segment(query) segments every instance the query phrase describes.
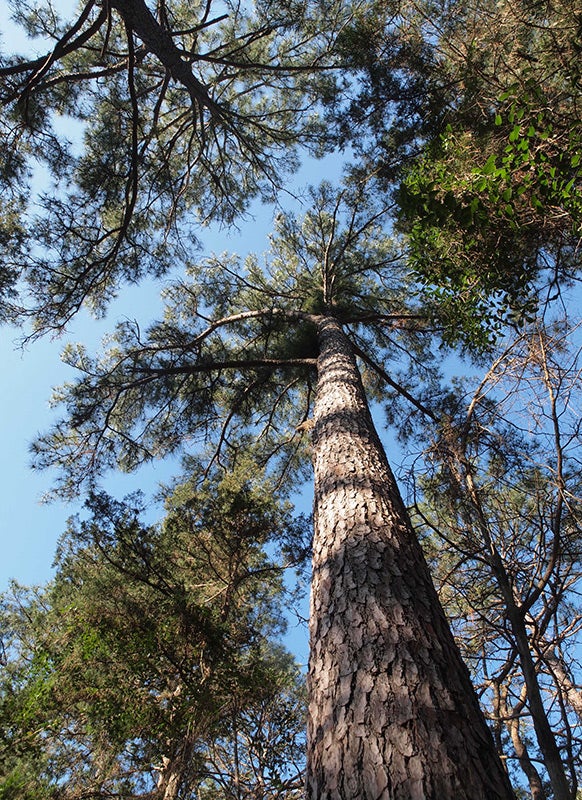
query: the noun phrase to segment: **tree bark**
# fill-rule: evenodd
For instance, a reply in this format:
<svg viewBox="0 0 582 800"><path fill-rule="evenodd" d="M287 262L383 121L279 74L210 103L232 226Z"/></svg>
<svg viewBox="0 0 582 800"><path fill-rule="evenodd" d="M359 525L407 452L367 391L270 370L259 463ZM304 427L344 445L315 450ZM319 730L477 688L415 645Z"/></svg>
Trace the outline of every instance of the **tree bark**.
<svg viewBox="0 0 582 800"><path fill-rule="evenodd" d="M310 631L309 702L307 800L508 800L514 797L506 772L500 762L469 677L444 616L421 551L372 420L351 346L338 321L327 317L319 325L320 356L313 445L315 480L315 526Z"/></svg>
<svg viewBox="0 0 582 800"><path fill-rule="evenodd" d="M543 702L536 666L530 646L530 642L522 613L515 603L512 595L506 597L506 611L514 638L522 672L527 690L527 702L531 715L536 737L550 781L555 800L572 800L573 795L569 785L558 744Z"/></svg>
<svg viewBox="0 0 582 800"><path fill-rule="evenodd" d="M555 800L572 800L572 795L561 754L545 708L538 678L537 668L531 648L531 644L526 627L524 605L518 606L514 596L514 590L505 565L489 532L488 525L470 469L465 466L465 482L478 519L480 532L489 552L489 563L505 604L505 612L512 631L521 669L527 690L528 704L537 740L550 781Z"/></svg>
<svg viewBox="0 0 582 800"><path fill-rule="evenodd" d="M153 800L177 800L183 787L185 778L192 760L197 739L196 735L191 731L184 734L182 738L179 738L172 748L173 752L169 755L162 757L162 765L159 772L155 791L152 795ZM175 693L180 694L180 686ZM173 742L168 742L170 746Z"/></svg>
<svg viewBox="0 0 582 800"><path fill-rule="evenodd" d="M520 722L518 718L512 718L507 724L516 756L522 770L527 778L530 792L532 800L547 800L540 775L534 765L529 755L528 750L521 737L519 729Z"/></svg>

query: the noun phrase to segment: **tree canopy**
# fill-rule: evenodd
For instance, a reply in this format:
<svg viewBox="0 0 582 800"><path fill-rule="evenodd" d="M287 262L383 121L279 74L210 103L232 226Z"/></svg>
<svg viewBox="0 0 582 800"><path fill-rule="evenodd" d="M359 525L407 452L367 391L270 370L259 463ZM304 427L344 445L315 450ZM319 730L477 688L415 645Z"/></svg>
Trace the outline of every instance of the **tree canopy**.
<svg viewBox="0 0 582 800"><path fill-rule="evenodd" d="M5 199L0 218L2 316L60 332L84 302L101 314L122 282L176 270L180 275L165 287L165 317L144 329L138 319L119 324L104 353L94 357L81 345L66 347L65 359L80 375L55 394L64 417L32 446L36 467L59 467L59 491L69 497L90 489L98 524L110 519L116 535L76 529L45 612L38 597L23 601L26 616L47 620L59 604L65 571L95 551L106 567L82 578L79 591L109 576L134 665L148 665L135 684L150 735L158 733L147 703L175 710L189 696L196 724L212 715L204 703L237 709L200 747L192 722L175 753L158 739L146 745L162 759L157 789L170 791L191 767L193 787L202 765L236 761L238 783L255 769L253 710L238 680L247 673L257 694L262 668L284 674L292 706L298 694L284 657L253 649L254 635L278 625L273 603L254 585L266 615L259 620L236 594L251 573L232 577L232 591L215 589L216 564L268 557L240 537L226 553L220 520L237 512L216 482L205 490L218 540L202 545L208 592L194 598L196 669L213 674L205 649L216 644L217 684L192 699L181 685L149 691L158 674L147 649L151 632L174 668L183 655L171 649L191 622L164 604L182 602L187 579L175 589L168 567L184 521L176 510L160 528L138 528L147 548L115 538L137 525L134 514L97 491L101 475L177 452L198 456L211 479L217 469L267 471L267 491L288 494L314 463L314 533L306 793L309 799L453 796L470 800L509 800L513 792L498 755L518 759L535 799L571 800L578 786L577 687L558 630L574 607L560 604L578 582L578 456L566 458L559 398L566 375L548 359L550 306L577 279L580 236L580 14L564 2L331 2L192 5L120 0L105 5L89 0L74 22L61 22L52 9L14 4L17 21L53 42L42 56L5 56L0 64L1 138L8 156L0 173ZM232 224L256 196L277 204L284 177L305 151L321 151L348 146L355 158L341 191L326 183L308 193L311 206L300 214L279 212L267 255L194 257L200 225L214 221ZM377 400L404 440L419 426L430 444L422 487L421 531L458 639L481 685L497 739L491 739L438 599L368 406ZM498 415L504 400L487 401L482 392L508 365L540 380L550 401L542 437L553 435L554 457ZM499 359L467 408L441 388L439 365L452 343L484 358L505 331L522 326L528 334ZM116 729L83 707L83 736L105 736L116 782L127 757L114 750ZM140 598L160 588L163 626L137 609ZM117 643L117 622L96 588L91 597L110 633ZM263 745L262 767L287 790L276 748L268 766ZM143 735L132 717L120 739L125 746ZM209 774L198 790L219 795L226 785ZM126 555L139 560L141 573L127 572ZM37 687L23 659L23 687ZM70 640L83 651L85 624ZM536 757L523 731L531 720ZM120 586L109 566L132 579ZM159 535L164 557L151 561ZM79 129L69 143L66 126Z"/></svg>
<svg viewBox="0 0 582 800"><path fill-rule="evenodd" d="M338 317L350 332L358 354L363 360L371 394L382 384L401 389L417 408L423 404L408 391L410 369L420 368L429 377L431 360L428 350L431 334L418 307L406 301L406 274L401 259L380 224L387 209L373 201L362 186L356 199L325 184L312 192L313 206L303 217L279 214L265 263L251 254L243 265L235 255L217 255L190 267L189 279L176 282L165 291L167 303L164 319L143 333L138 323L128 322L118 326L113 347L94 360L83 347L69 347L64 356L82 375L58 392L55 399L66 407L66 416L34 445L36 464L61 466L64 491L77 491L79 484L116 465L128 470L160 454L183 450L192 442L209 445L216 458L224 448L245 448L255 439L265 459L275 455L280 475L297 467L306 456L306 438L298 428L310 417L315 392L317 351L315 324L326 312ZM391 360L402 373L385 369L386 358Z"/></svg>
<svg viewBox="0 0 582 800"><path fill-rule="evenodd" d="M61 329L85 300L101 312L122 281L136 281L147 274L160 275L178 263L188 262L201 225L213 220L232 222L256 195L273 200L283 175L295 168L297 147L319 150L327 146L317 112L322 97L333 90L334 43L338 31L353 14L351 4L286 3L160 3L154 12L141 0L103 5L89 0L72 20L62 18L53 7L14 2L14 18L30 35L45 42L46 51L37 57L4 53L0 62L1 142L5 157L0 175L3 199L1 221L3 318L31 313L39 329ZM20 280L26 281L29 293L19 300ZM39 191L38 164L47 176Z"/></svg>
<svg viewBox="0 0 582 800"><path fill-rule="evenodd" d="M579 11L568 2L468 2L451 5L420 2L374 5L376 12L356 20L347 43L348 58L363 75L362 90L349 108L360 124L346 124L343 134L359 148L368 169L375 169L398 199L398 226L406 234L410 269L434 299L442 317L449 317L451 339L462 338L463 329L479 334L475 320L484 320L491 339L510 321L532 318L537 307L552 298L577 275L581 201L580 40Z"/></svg>
<svg viewBox="0 0 582 800"><path fill-rule="evenodd" d="M577 13L569 3L456 3L454 8L426 1L394 3L359 2L226 4L161 4L154 10L137 1L108 4L86 3L73 21L61 19L54 9L14 3L14 18L29 34L52 42L41 56L5 54L0 64L0 96L4 109L1 137L7 157L2 171L3 205L1 216L3 317L20 319L30 314L38 330L61 329L85 301L101 313L121 283L189 264L201 224L218 219L231 224L257 195L275 202L284 174L297 165L299 154L348 145L356 152L355 173L377 175L399 204L392 215L406 234L410 269L449 323L449 337L484 338L475 320L482 320L491 335L513 318L530 317L539 298L534 288L541 277L549 297L576 272L579 210L580 130L578 107L580 34ZM39 162L48 178L40 192L29 190Z"/></svg>
<svg viewBox="0 0 582 800"><path fill-rule="evenodd" d="M285 625L282 615L284 566L301 568L308 541L305 521L290 518L289 509L273 501L258 482L216 472L197 489L192 478L173 492L163 524L147 526L140 521L140 497L120 502L101 494L89 500L90 518L73 523L58 545L56 578L46 588L27 590L16 586L2 598L3 637L7 657L1 672L0 711L2 723L0 796L4 798L110 797L112 793L134 798L213 797L231 783L253 785L263 780L265 797L294 796L302 769L303 694L301 676L290 655L275 642ZM277 560L266 553L269 542L287 541L287 548ZM238 760L227 757L233 746L239 747Z"/></svg>

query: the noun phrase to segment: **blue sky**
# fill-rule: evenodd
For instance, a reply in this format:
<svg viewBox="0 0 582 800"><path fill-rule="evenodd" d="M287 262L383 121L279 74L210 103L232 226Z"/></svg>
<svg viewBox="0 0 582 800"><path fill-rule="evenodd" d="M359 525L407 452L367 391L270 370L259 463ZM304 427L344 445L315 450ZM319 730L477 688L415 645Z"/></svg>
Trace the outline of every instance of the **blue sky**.
<svg viewBox="0 0 582 800"><path fill-rule="evenodd" d="M67 518L82 509L82 498L76 503L68 504L61 502L41 503L42 498L52 485L55 475L31 470L30 444L37 434L46 430L59 415L59 410L49 408L49 401L53 388L74 377L74 372L61 362L60 355L67 341L82 342L94 351L103 335L112 330L117 320L135 317L138 308L140 325L145 326L158 316L161 306L159 295L164 282L147 281L140 286L125 290L111 308L107 318L97 322L84 312L76 317L66 335L56 340L45 338L35 342L23 350L19 344L20 330L0 327L0 354L4 377L0 385L0 539L3 557L0 563L0 591L5 590L12 578L26 585L47 581L50 576L56 542L65 528ZM199 231L203 247L201 256L226 250L242 253L265 250L268 246L267 235L271 228L273 209L255 204L252 217L240 223L240 230L226 231L209 228ZM138 488L152 493L160 481L168 480L176 471L176 464L157 463L132 476L113 475L104 487L116 497ZM32 44L11 24L6 0L0 0L0 24L1 42L9 42L9 49L36 55L47 50L44 43ZM328 158L321 162L309 161L292 186L302 186L303 182L316 183L324 177L333 180L341 171L340 158ZM56 9L70 8L76 4L70 0L55 0Z"/></svg>
<svg viewBox="0 0 582 800"><path fill-rule="evenodd" d="M140 286L124 290L112 306L105 320L96 321L83 312L74 319L66 335L56 340L45 338L35 342L23 350L19 345L20 330L0 326L0 357L3 368L3 379L0 384L0 546L3 557L0 561L0 592L6 590L13 579L24 585L42 584L50 579L56 545L71 515L82 512L83 498L74 503L58 502L42 503L42 497L53 485L55 474L31 470L30 444L37 434L47 430L60 415L59 409L50 409L49 402L53 388L76 376L61 360L60 355L67 342L82 342L94 353L102 337L114 328L116 321L137 316L141 326L145 327L158 317L161 307L160 292L165 282L144 281ZM239 230L200 229L199 236L203 246L200 257L225 250L245 254L250 251L262 252L268 248L267 234L271 231L274 209L256 203L249 219L240 221ZM179 470L179 465L174 462L157 462L132 475L113 474L103 483L106 490L118 499L139 487L147 495L154 494L159 483L168 482ZM318 183L322 179L334 180L340 176L342 159L329 157L321 161L308 160L297 178L289 184L289 188ZM306 664L308 649L304 624L291 612L289 616L289 633L284 642L295 654L299 663ZM0 31L12 47L24 53L26 43L21 34L9 25L6 0L0 0ZM56 0L55 7L71 6L70 0ZM296 612L304 618L309 611L304 603ZM311 497L306 497L302 510L311 510Z"/></svg>
<svg viewBox="0 0 582 800"><path fill-rule="evenodd" d="M113 328L116 321L126 317L134 319L139 308L139 322L144 327L158 316L161 305L159 294L165 282L146 281L141 286L127 288L113 305L106 319L97 321L82 313L73 322L67 334L58 339L43 338L22 349L18 340L21 333L18 329L6 327L0 329L0 355L4 378L0 386L0 435L2 443L0 466L0 540L3 556L0 566L0 591L6 588L11 578L25 584L44 582L49 576L56 542L63 531L68 517L82 508L82 498L71 504L61 502L41 503L42 497L50 488L56 476L49 471L39 472L31 469L30 444L37 434L47 430L51 422L60 416L59 408L51 409L49 403L53 388L75 377L75 373L61 361L60 354L68 341L81 342L95 350L104 335ZM202 236L205 244L203 253L238 249L244 241L245 249L266 250L266 233L270 229L271 213L269 209L259 208L260 218L250 219L248 224L229 234L208 229ZM147 494L154 491L158 483L169 479L177 470L176 464L159 462L143 469L136 475L113 474L106 482L106 489L116 496L120 496L141 487Z"/></svg>
<svg viewBox="0 0 582 800"><path fill-rule="evenodd" d="M50 576L56 542L65 528L67 518L82 509L82 497L76 504L58 501L42 502L43 495L51 488L55 475L47 471L32 470L29 446L34 437L48 428L52 420L58 418L58 409L49 408L49 400L54 387L74 377L74 372L60 361L60 353L67 340L81 341L94 340L97 325L86 319L75 326L75 334L56 341L43 339L22 350L17 341L18 331L7 328L0 329L0 355L4 371L4 379L0 387L0 424L2 444L0 467L0 541L3 557L0 563L0 591L6 588L12 577L25 585L43 582ZM155 464L137 476L116 475L107 481L107 489L119 497L141 485L146 491L171 474L169 465Z"/></svg>
<svg viewBox="0 0 582 800"><path fill-rule="evenodd" d="M65 378L64 369L58 358L58 344L43 341L28 352L22 352L12 343L17 331L4 328L0 333L0 353L4 377L0 386L0 418L2 445L0 467L0 537L3 557L0 563L0 589L6 588L9 579L13 577L26 584L40 582L47 578L56 540L70 511L62 504L39 506L40 497L50 484L49 475L30 472L29 465L28 443L35 433L47 425L50 417L47 401L51 384Z"/></svg>

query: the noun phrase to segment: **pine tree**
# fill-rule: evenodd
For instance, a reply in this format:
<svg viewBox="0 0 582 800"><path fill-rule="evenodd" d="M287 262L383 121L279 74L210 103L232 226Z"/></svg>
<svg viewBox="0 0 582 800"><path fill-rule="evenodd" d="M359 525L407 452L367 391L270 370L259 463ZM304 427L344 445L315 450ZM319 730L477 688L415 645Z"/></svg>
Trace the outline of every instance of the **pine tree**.
<svg viewBox="0 0 582 800"><path fill-rule="evenodd" d="M143 340L138 327L129 323L118 328L117 345L96 363L80 350L68 355L84 375L62 394L70 415L35 446L39 464L60 463L66 492L68 474L76 489L82 476L92 480L101 468L117 463L131 469L154 453L174 451L196 436L210 444L210 460L238 457L249 449L271 466L274 478L287 483L310 449L315 471L315 519L309 683L308 797L399 798L508 798L513 795L430 579L423 557L371 418L356 358L366 367L369 390L383 383L400 390L417 408L426 409L383 363L404 350L415 360L426 356L431 333L424 329L422 310L406 304L406 277L379 224L387 209L374 207L367 185L348 198L325 184L313 193L313 209L301 220L279 216L265 268L252 256L244 266L226 256L201 263L194 271L192 284L179 283L168 291L169 304L164 321L151 327ZM313 432L304 431L313 412Z"/></svg>

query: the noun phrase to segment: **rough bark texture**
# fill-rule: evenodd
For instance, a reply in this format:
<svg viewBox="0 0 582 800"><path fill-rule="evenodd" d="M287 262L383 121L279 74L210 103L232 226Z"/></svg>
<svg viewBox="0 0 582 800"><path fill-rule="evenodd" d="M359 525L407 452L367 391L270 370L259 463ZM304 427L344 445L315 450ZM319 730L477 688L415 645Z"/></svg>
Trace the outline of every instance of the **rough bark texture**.
<svg viewBox="0 0 582 800"><path fill-rule="evenodd" d="M514 797L479 706L466 668L455 645L384 452L374 428L351 347L339 323L329 317L320 324L319 376L313 437L315 480L315 529L310 631L309 706L307 788L307 800L506 800Z"/></svg>

